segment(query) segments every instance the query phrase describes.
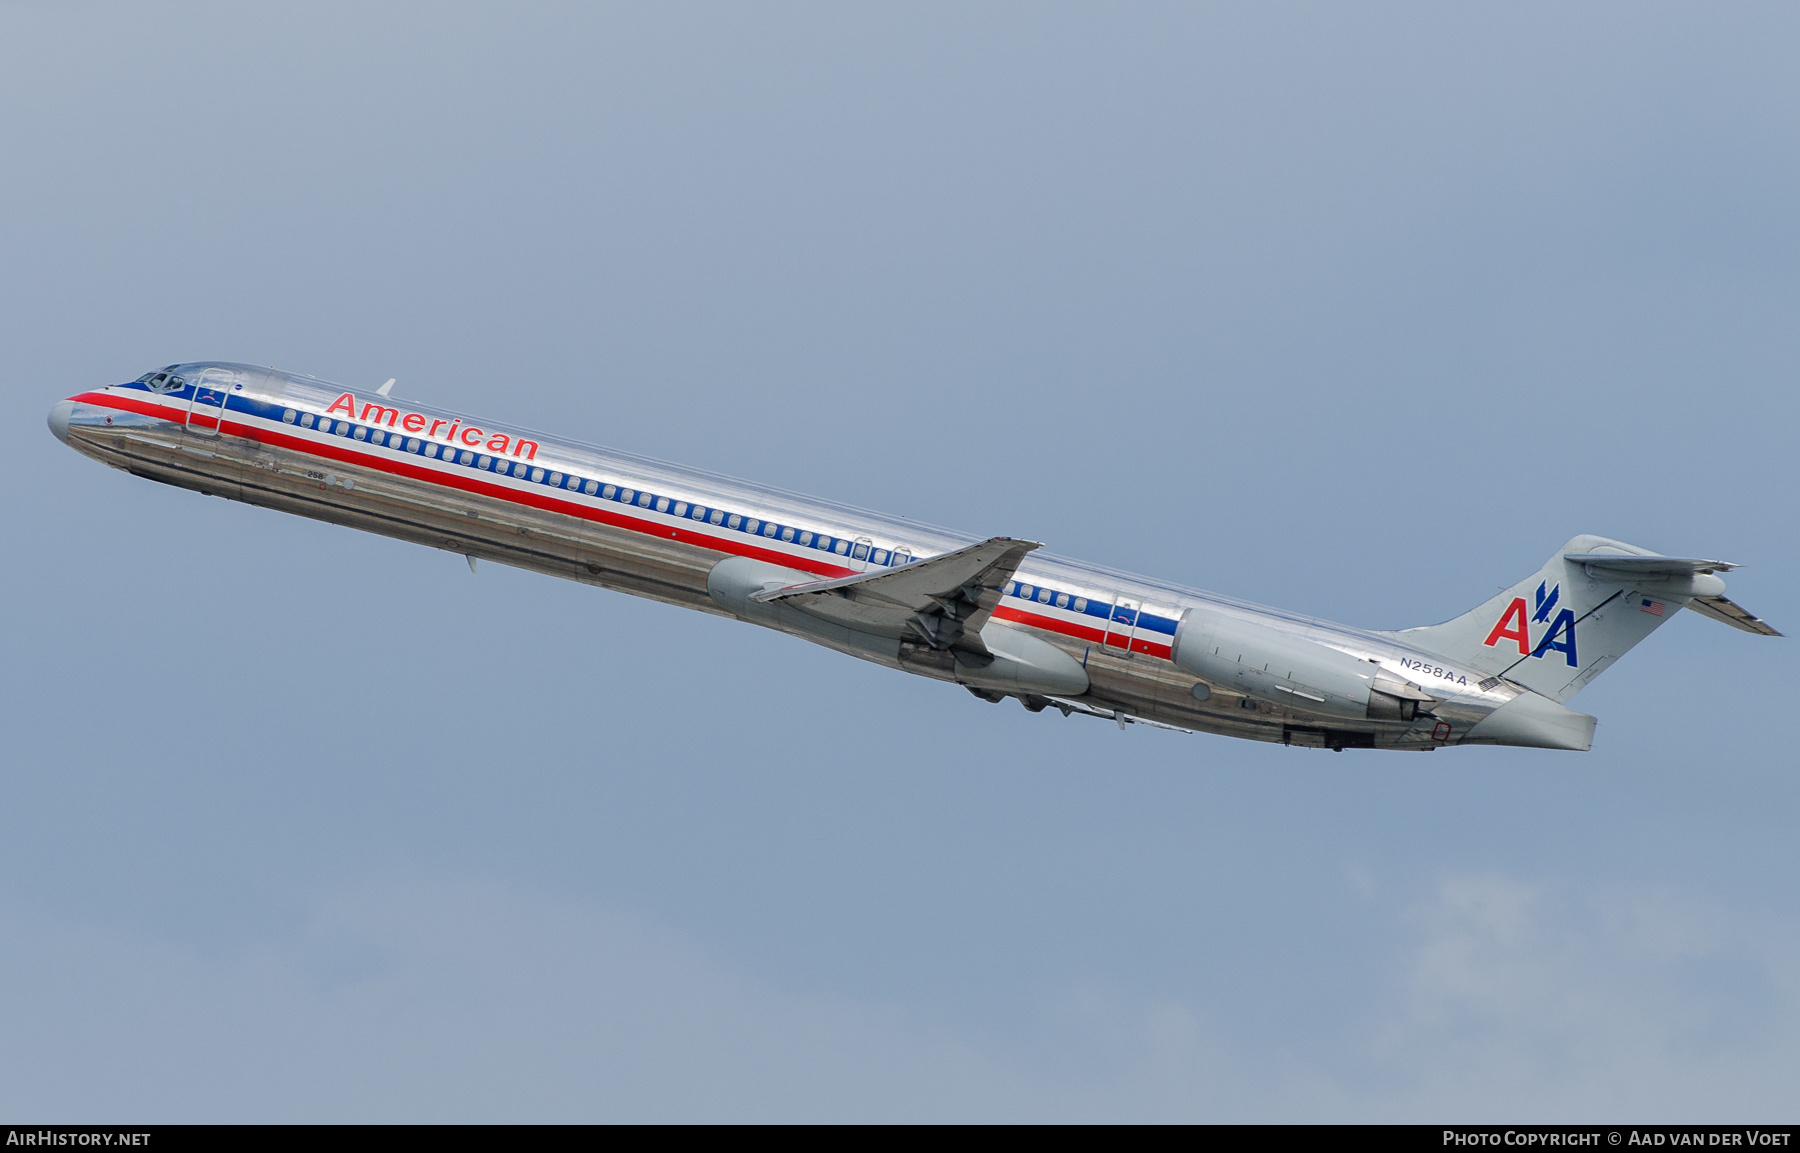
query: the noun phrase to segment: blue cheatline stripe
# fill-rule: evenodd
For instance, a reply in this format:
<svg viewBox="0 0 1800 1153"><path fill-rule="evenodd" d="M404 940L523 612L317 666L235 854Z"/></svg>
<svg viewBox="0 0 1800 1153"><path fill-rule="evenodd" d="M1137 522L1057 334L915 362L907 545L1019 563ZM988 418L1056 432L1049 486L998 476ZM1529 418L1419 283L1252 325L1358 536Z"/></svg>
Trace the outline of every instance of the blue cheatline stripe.
<svg viewBox="0 0 1800 1153"><path fill-rule="evenodd" d="M231 394L225 402L227 411L304 431L336 436L362 444L550 487L566 495L583 495L665 515L684 517L710 527L721 528L765 540L813 549L848 559L857 545L852 540L680 500L627 485L617 485L528 461L511 460L494 453L444 443L351 420L322 416L287 406ZM871 548L868 556L855 558L883 567L893 567L893 554L887 548ZM310 429L299 423L301 415L315 416L315 427Z"/></svg>
<svg viewBox="0 0 1800 1153"><path fill-rule="evenodd" d="M701 524L849 558L854 545L850 540L679 500L626 485L615 485L535 463L501 458L498 454L443 443L354 421L325 416L239 394L226 394L224 410L277 424L288 424L300 431L322 431L364 444L543 485L571 495L582 495L668 515L684 516ZM1077 595L1029 581L1013 581L1005 590L1008 597L1039 608L1074 613L1131 626L1133 610ZM1174 636L1179 620L1138 610L1135 623L1138 630ZM891 567L894 559L887 549L873 549L869 563ZM156 395L191 399L195 385L187 383L182 389ZM1057 608L1056 597L1068 595L1070 605L1084 600L1083 607ZM318 427L310 430L299 424L300 415L313 415ZM1048 603L1035 600L1040 588L1051 593ZM148 386L134 382L123 386L149 392ZM426 447L436 447L440 455L427 457ZM686 504L685 514L671 511Z"/></svg>
<svg viewBox="0 0 1800 1153"><path fill-rule="evenodd" d="M1125 625L1132 624L1133 610L1121 607L1115 612L1111 602L1086 598L1028 580L1010 582L1007 588L1007 595L1032 605L1037 609L1054 609L1058 611L1081 613L1104 622L1110 619ZM1136 628L1173 636L1178 623L1177 619L1162 617L1140 609L1136 614ZM1058 607L1055 602L1059 596L1068 596L1070 607ZM1040 601L1036 597L1040 591L1049 593L1049 601Z"/></svg>

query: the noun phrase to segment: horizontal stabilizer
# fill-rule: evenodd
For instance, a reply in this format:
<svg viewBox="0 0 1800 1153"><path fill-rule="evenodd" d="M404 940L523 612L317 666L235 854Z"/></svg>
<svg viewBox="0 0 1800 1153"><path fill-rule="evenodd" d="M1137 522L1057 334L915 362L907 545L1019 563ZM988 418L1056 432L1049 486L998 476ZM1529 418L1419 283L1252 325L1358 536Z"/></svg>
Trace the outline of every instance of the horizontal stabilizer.
<svg viewBox="0 0 1800 1153"><path fill-rule="evenodd" d="M1584 571L1594 579L1621 584L1638 584L1652 590L1659 587L1693 594L1685 606L1692 611L1742 630L1760 635L1779 636L1783 635L1763 621L1717 592L1724 585L1715 579L1710 583L1693 579L1730 571L1741 566L1732 563L1714 560L1643 555L1616 555L1608 553L1569 553L1563 559L1584 566Z"/></svg>
<svg viewBox="0 0 1800 1153"><path fill-rule="evenodd" d="M956 647L985 651L979 635L1025 555L1042 546L1036 542L997 537L951 552L898 567L829 580L793 585L756 593L749 599L761 603L782 603L845 626L882 635L912 637L936 649Z"/></svg>
<svg viewBox="0 0 1800 1153"><path fill-rule="evenodd" d="M1625 555L1606 553L1572 553L1564 555L1564 560L1586 566L1591 574L1604 577L1604 570L1614 570L1623 581L1648 577L1674 577L1728 572L1741 566L1734 563L1703 559L1670 557L1657 555Z"/></svg>
<svg viewBox="0 0 1800 1153"><path fill-rule="evenodd" d="M1690 610L1712 619L1750 633L1771 636L1784 636L1780 632L1724 596L1704 596L1692 598L1686 607Z"/></svg>

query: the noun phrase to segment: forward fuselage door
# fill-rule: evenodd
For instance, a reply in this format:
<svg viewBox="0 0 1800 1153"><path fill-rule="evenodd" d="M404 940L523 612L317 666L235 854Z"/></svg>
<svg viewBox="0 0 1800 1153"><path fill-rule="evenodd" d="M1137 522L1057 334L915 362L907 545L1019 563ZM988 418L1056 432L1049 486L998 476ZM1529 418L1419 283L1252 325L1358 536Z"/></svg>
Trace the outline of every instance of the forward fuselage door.
<svg viewBox="0 0 1800 1153"><path fill-rule="evenodd" d="M1141 602L1119 595L1114 598L1102 646L1106 651L1128 658L1132 655L1132 649L1138 627L1138 621Z"/></svg>
<svg viewBox="0 0 1800 1153"><path fill-rule="evenodd" d="M210 368L202 371L193 382L193 391L187 416L186 427L195 434L211 437L219 435L228 397L237 382L237 374L226 369Z"/></svg>

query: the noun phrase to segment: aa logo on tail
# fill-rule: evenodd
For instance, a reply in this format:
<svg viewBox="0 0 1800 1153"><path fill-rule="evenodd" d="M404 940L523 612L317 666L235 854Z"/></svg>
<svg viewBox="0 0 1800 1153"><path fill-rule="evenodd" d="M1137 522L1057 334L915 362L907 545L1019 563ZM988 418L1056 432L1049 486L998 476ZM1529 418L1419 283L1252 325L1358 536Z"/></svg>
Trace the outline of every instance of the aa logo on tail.
<svg viewBox="0 0 1800 1153"><path fill-rule="evenodd" d="M1498 620L1484 643L1491 648L1502 640L1515 641L1521 657L1528 656L1541 658L1551 651L1563 652L1568 666L1574 667L1578 665L1574 613L1568 606L1557 610L1560 593L1560 584L1546 590L1547 582L1541 582L1535 593L1536 606L1529 622L1549 624L1535 648L1530 642L1527 601L1522 597L1515 597Z"/></svg>

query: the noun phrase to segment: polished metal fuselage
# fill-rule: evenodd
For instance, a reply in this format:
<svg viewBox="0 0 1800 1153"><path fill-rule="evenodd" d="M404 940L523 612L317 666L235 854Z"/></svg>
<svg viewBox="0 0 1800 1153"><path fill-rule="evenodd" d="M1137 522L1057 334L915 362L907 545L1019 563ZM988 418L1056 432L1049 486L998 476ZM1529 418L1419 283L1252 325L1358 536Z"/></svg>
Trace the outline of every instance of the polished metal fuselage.
<svg viewBox="0 0 1800 1153"><path fill-rule="evenodd" d="M822 577L869 569L878 557L923 559L970 545L981 538L702 471L340 387L310 378L232 363L178 365L187 385L171 394L123 384L70 397L65 442L90 457L148 479L711 613L728 615L708 593L707 574L726 556L750 556ZM1377 632L1354 629L1039 551L1031 553L1016 573L1020 586L1100 607L1081 617L1029 596L1009 596L993 619L1040 636L1084 663L1090 690L1069 704L1094 714L1258 740L1313 746L1340 744L1351 727L1372 747L1427 749L1453 743L1517 691L1503 684L1480 688L1478 675ZM1201 682L1170 659L1184 616L1205 609L1326 645L1426 687L1437 701L1432 714L1412 721L1343 722ZM845 546L828 552L660 511L654 502L720 513ZM655 497L643 506L577 489L544 486L552 475ZM485 467L424 457L410 443L480 455ZM544 479L495 476L509 466L541 470ZM904 658L885 662L901 670L935 675ZM348 432L321 432L319 421L351 426ZM502 441L532 450L484 452Z"/></svg>

